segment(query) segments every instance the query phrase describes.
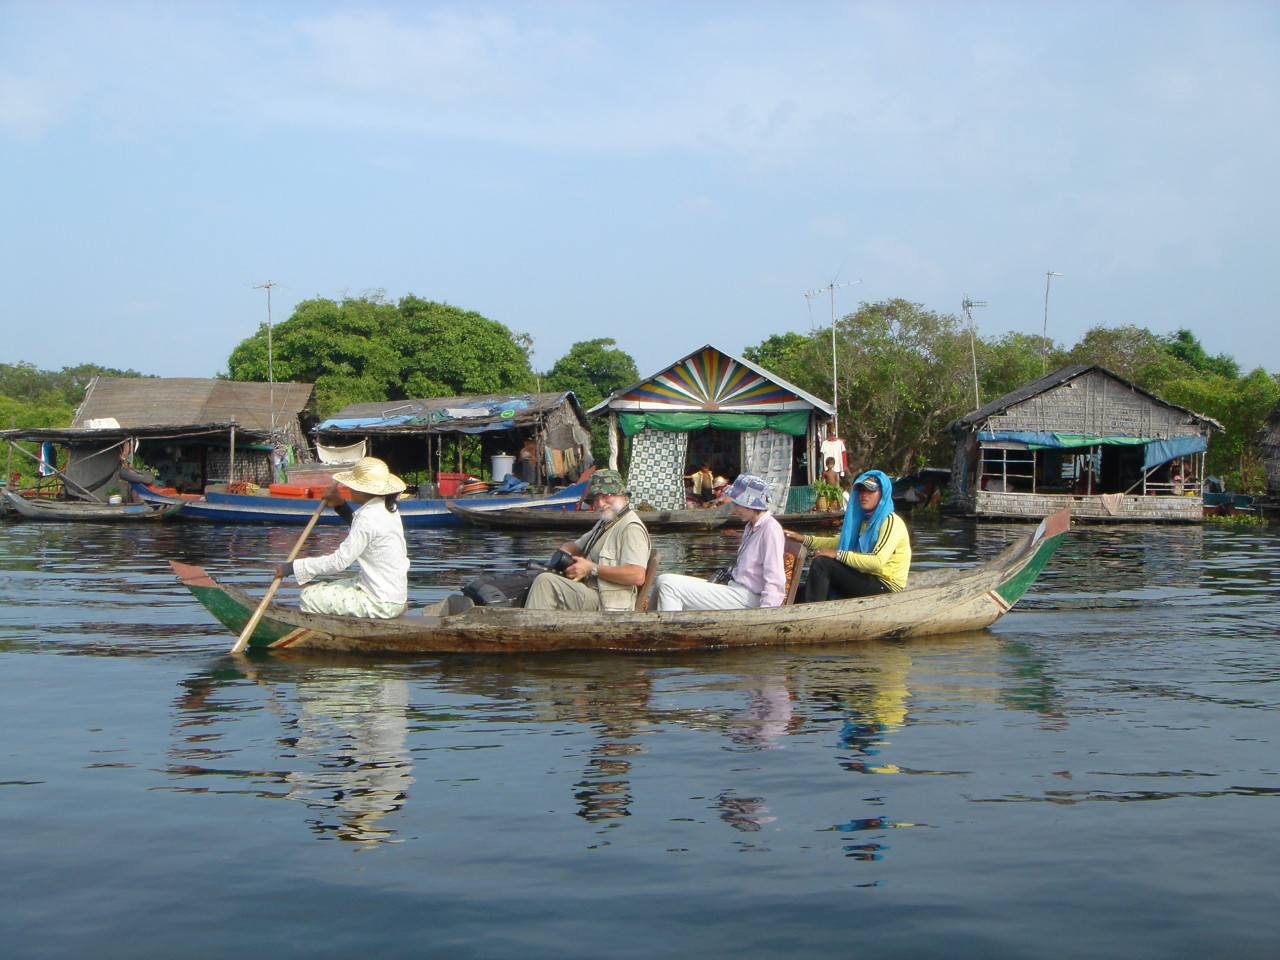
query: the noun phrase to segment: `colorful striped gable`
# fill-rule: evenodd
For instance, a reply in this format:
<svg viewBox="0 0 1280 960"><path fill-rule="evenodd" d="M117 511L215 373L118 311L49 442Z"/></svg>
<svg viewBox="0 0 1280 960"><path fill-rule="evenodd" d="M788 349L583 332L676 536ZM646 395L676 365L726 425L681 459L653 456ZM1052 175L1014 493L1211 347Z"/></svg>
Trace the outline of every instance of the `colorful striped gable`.
<svg viewBox="0 0 1280 960"><path fill-rule="evenodd" d="M634 385L608 404L615 409L646 410L683 410L763 412L810 409L813 400L783 381L771 378L763 371L707 345L653 377Z"/></svg>

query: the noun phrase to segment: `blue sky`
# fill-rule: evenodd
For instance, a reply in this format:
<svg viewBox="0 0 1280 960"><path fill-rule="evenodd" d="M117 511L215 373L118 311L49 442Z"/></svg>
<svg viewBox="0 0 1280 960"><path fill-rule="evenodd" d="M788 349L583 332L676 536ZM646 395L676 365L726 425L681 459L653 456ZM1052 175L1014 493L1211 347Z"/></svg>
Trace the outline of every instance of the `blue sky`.
<svg viewBox="0 0 1280 960"><path fill-rule="evenodd" d="M0 0L0 358L54 369L87 361L165 376L211 376L224 370L229 351L266 319L266 294L252 285L271 280L273 319L283 321L299 300L383 290L393 299L411 293L480 312L534 338L534 368L545 371L577 341L611 335L647 375L709 341L735 354L773 334L829 323L831 299L803 295L833 282L863 281L835 292L836 313L897 296L957 315L964 294L987 303L973 314L982 335L1042 331L1049 270L1048 334L1068 346L1092 325L1133 323L1163 333L1187 326L1209 350L1280 373L1278 230L1280 223L1280 4L1268 2L1119 2L145 3Z"/></svg>

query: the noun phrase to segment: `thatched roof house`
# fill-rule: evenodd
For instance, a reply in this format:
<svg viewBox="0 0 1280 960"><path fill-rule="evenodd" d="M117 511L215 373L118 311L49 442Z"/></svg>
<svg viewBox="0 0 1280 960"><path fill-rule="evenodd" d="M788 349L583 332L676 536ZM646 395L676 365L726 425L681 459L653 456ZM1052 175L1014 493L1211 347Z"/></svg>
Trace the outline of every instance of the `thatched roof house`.
<svg viewBox="0 0 1280 960"><path fill-rule="evenodd" d="M201 492L208 483L242 479L265 485L276 479L276 460L313 460L306 436L318 418L313 384L241 382L198 378L96 378L90 384L69 428L29 428L0 432L5 440L50 443L67 447L68 455L62 471L70 480L68 493L82 497L98 497L109 485L128 490L116 474L121 462L141 463L155 470L161 483L184 491Z"/></svg>
<svg viewBox="0 0 1280 960"><path fill-rule="evenodd" d="M455 480L468 464L478 472L501 472L490 467L511 457L517 478L536 483L572 482L591 464L590 428L580 405L572 392L537 393L435 398L351 404L333 414L314 429L322 458L330 448L350 448L364 443L364 450L387 461L395 472L412 474L427 472L437 479ZM527 461L518 461L522 450L529 454Z"/></svg>
<svg viewBox="0 0 1280 960"><path fill-rule="evenodd" d="M1067 505L1081 519L1199 521L1204 514L1198 479L1204 477L1204 456L1211 431L1223 429L1217 421L1168 402L1097 365L1072 365L1047 374L948 425L955 442L950 509L971 516L1037 519Z"/></svg>
<svg viewBox="0 0 1280 960"><path fill-rule="evenodd" d="M609 417L610 467L617 468L622 434L630 440L628 479L635 499L658 509L682 509L686 504L684 477L705 462L730 479L739 472L753 472L772 484L775 510L786 510L791 486L807 485L821 472L820 427L832 418L834 408L752 362L706 345L657 373L611 395L588 412Z"/></svg>

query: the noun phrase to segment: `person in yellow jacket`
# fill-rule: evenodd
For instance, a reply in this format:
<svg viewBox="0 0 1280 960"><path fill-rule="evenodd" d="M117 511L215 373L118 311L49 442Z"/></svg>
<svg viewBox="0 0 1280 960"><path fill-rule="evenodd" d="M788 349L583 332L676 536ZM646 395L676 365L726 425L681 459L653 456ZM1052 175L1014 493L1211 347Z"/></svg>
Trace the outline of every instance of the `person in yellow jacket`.
<svg viewBox="0 0 1280 960"><path fill-rule="evenodd" d="M812 602L901 591L905 587L911 559L910 539L905 523L894 511L891 479L881 471L866 471L854 483L854 494L847 507L840 537L814 537L785 530L786 539L804 543L814 556L800 602Z"/></svg>

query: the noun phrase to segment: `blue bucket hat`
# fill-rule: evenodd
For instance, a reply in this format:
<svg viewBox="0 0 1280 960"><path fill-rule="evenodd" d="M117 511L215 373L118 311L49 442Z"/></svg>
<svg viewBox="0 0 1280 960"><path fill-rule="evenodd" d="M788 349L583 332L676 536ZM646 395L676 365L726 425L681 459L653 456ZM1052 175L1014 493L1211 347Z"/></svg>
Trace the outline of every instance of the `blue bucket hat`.
<svg viewBox="0 0 1280 960"><path fill-rule="evenodd" d="M749 474L740 474L724 495L732 502L747 509L760 510L768 510L771 497L769 484L757 476Z"/></svg>

